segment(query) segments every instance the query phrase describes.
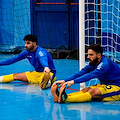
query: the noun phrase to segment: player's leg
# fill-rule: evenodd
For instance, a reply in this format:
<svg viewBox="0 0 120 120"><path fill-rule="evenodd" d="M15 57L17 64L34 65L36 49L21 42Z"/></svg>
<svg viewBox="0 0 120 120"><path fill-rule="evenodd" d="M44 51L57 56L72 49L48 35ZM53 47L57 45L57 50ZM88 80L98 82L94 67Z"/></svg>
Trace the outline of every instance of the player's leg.
<svg viewBox="0 0 120 120"><path fill-rule="evenodd" d="M53 97L54 102L58 102L59 92L56 84L55 86L51 86L51 90Z"/></svg>
<svg viewBox="0 0 120 120"><path fill-rule="evenodd" d="M81 94L82 93L77 92L73 94L68 94L68 96L65 92L65 86L64 86L60 88L60 92L58 100L59 103L70 102L83 102L92 101L92 98L96 96L99 97L101 97L101 92L98 88L90 89L92 88L83 89L87 91L86 92Z"/></svg>
<svg viewBox="0 0 120 120"><path fill-rule="evenodd" d="M50 81L53 80L55 81L56 79L56 77L53 78L53 73L49 72L51 73L38 72L34 71L31 72L26 72L26 75L28 79L29 84L30 83L35 83L40 85L42 89L47 89L45 88L51 87L52 82Z"/></svg>
<svg viewBox="0 0 120 120"><path fill-rule="evenodd" d="M57 86L58 85L53 85L55 86L51 86L51 94L52 92L54 102L58 102L59 92ZM77 91L79 92L75 92L68 94L70 95L83 94L83 91ZM86 91L85 89L84 92Z"/></svg>
<svg viewBox="0 0 120 120"><path fill-rule="evenodd" d="M103 88L105 88L101 90L103 98L103 101L119 101L120 99L120 87L113 85L104 85Z"/></svg>
<svg viewBox="0 0 120 120"><path fill-rule="evenodd" d="M69 95L71 95L82 94L89 91L89 90L92 88L88 87L81 90L81 91L69 93Z"/></svg>
<svg viewBox="0 0 120 120"><path fill-rule="evenodd" d="M25 82L28 82L28 79L25 72L21 73L17 73L13 74L13 77L14 81L17 80Z"/></svg>
<svg viewBox="0 0 120 120"><path fill-rule="evenodd" d="M98 85L92 86L89 87L93 89L94 88L99 88L100 92L101 92L101 96L97 96L97 95L92 98L94 99L99 98L99 100L106 101L115 101L120 100L120 87L113 85L107 85L101 84L103 85L99 84L96 84Z"/></svg>
<svg viewBox="0 0 120 120"><path fill-rule="evenodd" d="M13 76L13 74L9 74L11 75L6 75L0 76L0 83L5 83L14 81Z"/></svg>
<svg viewBox="0 0 120 120"><path fill-rule="evenodd" d="M23 82L28 82L28 80L25 73L16 73L8 75L0 76L0 83L6 83L11 82L16 80L25 81Z"/></svg>
<svg viewBox="0 0 120 120"><path fill-rule="evenodd" d="M63 88L64 89L64 92L62 92L62 101L61 101L61 98L59 98L59 92L57 87L57 85L56 86L53 86L51 87L51 91L53 96L53 100L54 100L54 102L58 102L58 98L59 98L59 103L60 101L62 102L63 101L67 98L67 96L74 96L75 95L75 96L79 94L82 94L90 90L91 88L85 88L82 90L77 92L73 92L73 93L68 94L68 95L65 93L65 89ZM61 96L61 94L60 95ZM64 100L63 100L64 99Z"/></svg>

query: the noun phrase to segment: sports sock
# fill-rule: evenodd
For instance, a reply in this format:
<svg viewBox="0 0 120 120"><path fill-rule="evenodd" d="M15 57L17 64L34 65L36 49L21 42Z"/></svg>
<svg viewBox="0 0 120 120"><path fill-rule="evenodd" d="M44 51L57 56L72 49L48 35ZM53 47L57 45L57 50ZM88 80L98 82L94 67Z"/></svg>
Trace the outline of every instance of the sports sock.
<svg viewBox="0 0 120 120"><path fill-rule="evenodd" d="M51 83L53 84L57 79L51 71L50 74L51 78L52 77Z"/></svg>
<svg viewBox="0 0 120 120"><path fill-rule="evenodd" d="M51 83L52 81L52 85L57 79L55 76L54 79L52 79Z"/></svg>
<svg viewBox="0 0 120 120"><path fill-rule="evenodd" d="M79 94L83 94L83 92L81 91L77 91L79 92L73 92L67 95L74 95Z"/></svg>
<svg viewBox="0 0 120 120"><path fill-rule="evenodd" d="M64 101L67 102L85 102L93 100L92 99L92 97L90 93L88 92L81 94L80 95L77 91L76 93L78 94L68 95L68 96L66 100Z"/></svg>
<svg viewBox="0 0 120 120"><path fill-rule="evenodd" d="M13 76L13 74L8 75L0 76L0 83L6 83L14 81Z"/></svg>

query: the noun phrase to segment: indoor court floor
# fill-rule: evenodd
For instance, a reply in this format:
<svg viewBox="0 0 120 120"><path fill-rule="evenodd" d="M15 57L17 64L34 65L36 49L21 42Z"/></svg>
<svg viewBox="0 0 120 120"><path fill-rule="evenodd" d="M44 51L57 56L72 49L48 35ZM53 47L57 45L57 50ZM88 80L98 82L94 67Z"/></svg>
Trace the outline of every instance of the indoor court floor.
<svg viewBox="0 0 120 120"><path fill-rule="evenodd" d="M62 104L54 103L50 89L50 88L45 90L41 90L40 86L35 84L30 84L23 82L15 81L10 83L0 84L0 120L114 120L112 119L119 120L120 118L120 101L108 102L96 102L76 103L70 103ZM78 71L79 69L78 60L58 59L54 60L54 61L57 71L57 78L62 80L66 77ZM4 75L8 74L21 72L30 71L34 70L27 60L23 60L18 62L11 65L5 66L0 66L0 75ZM68 93L79 90L79 85L78 84L73 86L65 91ZM2 55L1 53L0 57L0 61L4 60L14 55Z"/></svg>

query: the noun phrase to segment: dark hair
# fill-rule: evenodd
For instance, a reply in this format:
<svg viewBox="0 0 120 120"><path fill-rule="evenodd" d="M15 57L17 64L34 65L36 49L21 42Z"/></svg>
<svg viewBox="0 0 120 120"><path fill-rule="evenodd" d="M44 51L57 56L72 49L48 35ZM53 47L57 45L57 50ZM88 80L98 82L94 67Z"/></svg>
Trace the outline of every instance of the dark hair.
<svg viewBox="0 0 120 120"><path fill-rule="evenodd" d="M95 52L97 53L101 53L102 56L103 52L103 49L101 45L99 44L93 44L95 45L90 45L88 48L88 50L91 49Z"/></svg>
<svg viewBox="0 0 120 120"><path fill-rule="evenodd" d="M37 44L37 37L35 35L31 35L29 34L25 36L23 40L25 41L29 40L28 41L36 42Z"/></svg>

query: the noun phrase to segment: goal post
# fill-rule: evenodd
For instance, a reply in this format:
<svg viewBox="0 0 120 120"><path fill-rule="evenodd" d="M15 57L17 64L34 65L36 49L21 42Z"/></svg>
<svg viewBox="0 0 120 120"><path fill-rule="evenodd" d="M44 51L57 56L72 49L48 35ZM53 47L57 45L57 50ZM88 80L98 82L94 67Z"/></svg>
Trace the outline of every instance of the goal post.
<svg viewBox="0 0 120 120"><path fill-rule="evenodd" d="M80 71L85 65L85 13L84 15L85 11L85 6L84 8L85 3L84 5L85 1L84 3L85 0L79 0L79 65ZM80 83L80 89L86 88L85 87L85 83Z"/></svg>

